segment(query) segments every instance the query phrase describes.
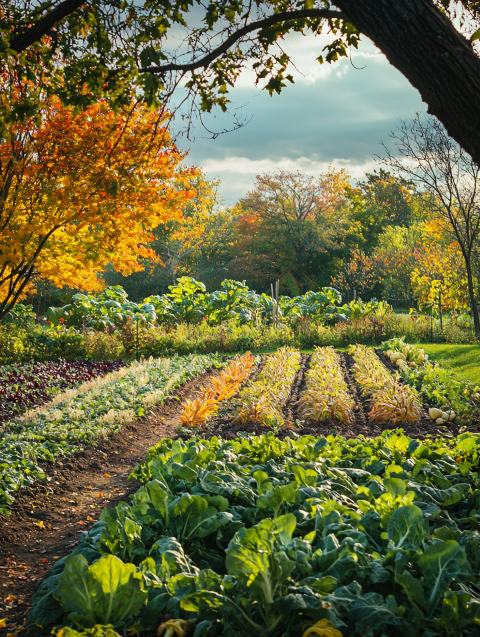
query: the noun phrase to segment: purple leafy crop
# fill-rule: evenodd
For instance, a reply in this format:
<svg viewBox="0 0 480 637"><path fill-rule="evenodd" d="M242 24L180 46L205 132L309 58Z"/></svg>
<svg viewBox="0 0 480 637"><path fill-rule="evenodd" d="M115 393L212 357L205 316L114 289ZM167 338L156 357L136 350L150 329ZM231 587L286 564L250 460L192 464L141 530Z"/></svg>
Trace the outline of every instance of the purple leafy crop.
<svg viewBox="0 0 480 637"><path fill-rule="evenodd" d="M20 414L29 408L39 405L52 399L54 394L61 390L77 386L84 382L119 369L126 364L121 360L96 362L90 361L67 362L62 360L58 362L29 363L21 365L0 367L0 422L8 420Z"/></svg>

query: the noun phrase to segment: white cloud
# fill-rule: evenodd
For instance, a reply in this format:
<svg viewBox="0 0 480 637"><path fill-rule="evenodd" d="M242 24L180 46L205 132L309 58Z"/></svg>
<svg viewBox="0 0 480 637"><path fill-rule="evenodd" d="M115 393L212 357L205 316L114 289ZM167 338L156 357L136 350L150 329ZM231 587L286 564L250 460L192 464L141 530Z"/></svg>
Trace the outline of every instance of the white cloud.
<svg viewBox="0 0 480 637"><path fill-rule="evenodd" d="M230 156L220 160L208 159L201 164L205 170L213 175L221 173L254 176L260 173L282 170L289 171L299 171L311 175L317 175L327 170L330 165L337 169L345 168L353 178L360 178L367 172L374 169L376 161L372 160L359 164L349 159L333 158L330 162L317 160L304 156L296 158L286 157L275 159L252 159L245 157Z"/></svg>
<svg viewBox="0 0 480 637"><path fill-rule="evenodd" d="M360 164L348 159L334 159L330 162L322 161L303 156L297 158L285 157L275 160L267 158L254 160L247 157L237 156L230 156L220 160L209 159L202 162L202 167L211 178L219 178L223 181L221 190L225 197L227 205L232 205L252 189L255 177L262 173L270 173L281 170L294 172L298 171L316 177L321 173L326 171L330 165L337 169L345 168L352 178L352 183L363 178L366 172L372 172L377 166L373 159Z"/></svg>

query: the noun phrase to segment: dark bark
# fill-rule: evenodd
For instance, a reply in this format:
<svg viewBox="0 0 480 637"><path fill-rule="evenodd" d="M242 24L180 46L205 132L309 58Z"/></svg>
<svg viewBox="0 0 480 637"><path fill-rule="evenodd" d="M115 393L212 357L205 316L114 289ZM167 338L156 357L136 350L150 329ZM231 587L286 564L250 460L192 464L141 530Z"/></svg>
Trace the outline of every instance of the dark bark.
<svg viewBox="0 0 480 637"><path fill-rule="evenodd" d="M467 283L471 307L473 315L475 335L480 337L480 319L478 309L477 300L474 287L472 269L472 265L470 256L467 257L469 258L465 258L465 262L467 274Z"/></svg>
<svg viewBox="0 0 480 637"><path fill-rule="evenodd" d="M31 26L26 29L21 33L15 36L15 30L13 33L14 37L11 41L9 47L17 52L22 52L46 35L59 22L76 11L79 7L85 3L85 0L64 0L64 2L60 3L54 10L44 16Z"/></svg>
<svg viewBox="0 0 480 637"><path fill-rule="evenodd" d="M428 113L436 116L442 123L450 136L454 139L471 155L475 162L480 163L480 60L468 40L458 33L447 17L438 10L430 0L335 0L335 4L340 8L363 34L369 37L386 56L390 63L398 69L420 93L422 99L428 106Z"/></svg>

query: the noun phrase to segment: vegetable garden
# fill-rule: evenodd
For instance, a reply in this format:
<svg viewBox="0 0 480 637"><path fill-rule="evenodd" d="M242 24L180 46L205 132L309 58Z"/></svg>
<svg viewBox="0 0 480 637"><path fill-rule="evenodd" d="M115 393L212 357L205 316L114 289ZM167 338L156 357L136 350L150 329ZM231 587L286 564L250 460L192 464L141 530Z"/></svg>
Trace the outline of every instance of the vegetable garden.
<svg viewBox="0 0 480 637"><path fill-rule="evenodd" d="M51 467L105 443L112 436L122 436L132 422L170 422L170 426L129 473L131 499L109 494L99 518L94 504L81 535L41 578L24 623L36 634L47 634L55 626L63 637L141 635L305 637L390 636L476 636L480 622L479 578L480 574L478 471L480 387L455 379L417 347L393 338L376 350L357 345L342 353L331 347L316 348L310 355L286 346L269 355L197 355L142 361L108 371L79 385L81 378L56 386L52 401L36 407L21 400L3 424L1 490L4 519L15 519L29 492L51 478ZM174 396L188 380L193 390Z"/></svg>

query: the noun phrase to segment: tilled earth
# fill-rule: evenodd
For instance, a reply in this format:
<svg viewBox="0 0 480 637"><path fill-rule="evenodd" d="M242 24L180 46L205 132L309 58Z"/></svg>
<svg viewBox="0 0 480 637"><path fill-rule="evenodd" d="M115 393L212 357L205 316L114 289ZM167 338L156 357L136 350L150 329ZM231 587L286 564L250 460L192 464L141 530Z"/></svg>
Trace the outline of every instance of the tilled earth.
<svg viewBox="0 0 480 637"><path fill-rule="evenodd" d="M286 406L283 410L285 424L277 433L278 437L282 439L292 434L325 436L330 435L340 435L346 438L352 438L361 435L368 437L380 436L383 431L401 428L407 436L421 440L430 437L434 438L441 436L454 437L460 433L460 426L453 423L440 427L429 418L428 411L429 405L424 404L421 419L412 423L376 423L369 420L369 400L362 396L350 370L354 362L352 356L341 352L342 367L347 384L355 402L355 417L353 422L347 425L329 419L317 425L309 424L302 424L299 419L295 405L305 389L305 375L312 355L302 353L300 367L292 384L292 389ZM217 435L227 439L233 439L241 432L259 435L267 433L271 428L252 422L237 424L232 423L234 407L233 403L226 403L224 409L212 420L208 429L205 433L205 437ZM386 358L380 350L376 350L379 357L388 369L394 374L398 371ZM475 425L471 429L476 431Z"/></svg>
<svg viewBox="0 0 480 637"><path fill-rule="evenodd" d="M54 562L69 553L78 541L78 534L91 526L104 508L115 506L121 500L125 500L141 486L137 481L127 480L130 470L139 462L143 461L149 448L165 437L177 439L181 401L193 397L196 390L207 383L209 377L219 371L210 369L178 389L175 395L148 415L124 428L122 432L61 461L43 468L48 476L46 483L38 483L15 494L16 499L10 516L0 518L0 592L0 619L7 617L7 623L2 633L15 634L22 631L32 596ZM371 423L368 416L368 403L361 395L350 371L353 361L349 355L341 354L344 375L356 404L354 422L347 426L328 420L318 426L304 425L299 421L295 406L305 387L305 376L311 355L302 353L300 368L295 376L289 398L283 411L286 424L276 433L281 439L292 435L341 435L347 438L360 436L376 437L386 430L402 428L407 436L417 438L459 435L459 427L452 423L445 427L439 427L427 416L428 405L424 406L421 420L414 423ZM252 422L233 424L234 401L228 401L202 434L207 438L216 435L231 440L241 432L257 435L266 433L272 429ZM256 379L263 365L262 360L249 378L248 383ZM397 371L378 349L379 358L393 372ZM29 635L47 635L50 631L29 630ZM187 438L188 434L182 433L181 438Z"/></svg>
<svg viewBox="0 0 480 637"><path fill-rule="evenodd" d="M124 428L122 432L63 460L43 467L47 475L47 481L16 492L11 516L0 516L0 620L7 617L7 624L0 633L13 635L22 631L32 596L55 561L68 554L78 542L79 533L89 528L104 508L115 506L139 488L140 483L128 479L129 471L145 458L149 448L165 437L177 437L175 431L180 423L178 419L181 401L193 394L216 370L210 369L179 388L175 395L148 415ZM50 634L50 629L43 631L30 630L29 634Z"/></svg>

